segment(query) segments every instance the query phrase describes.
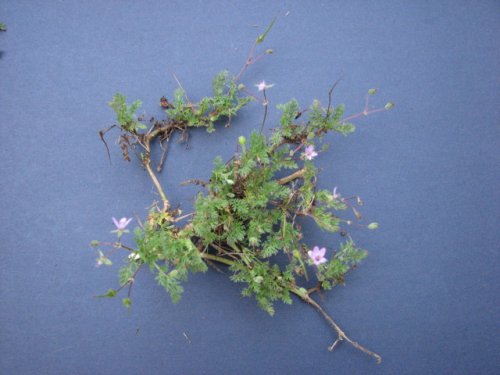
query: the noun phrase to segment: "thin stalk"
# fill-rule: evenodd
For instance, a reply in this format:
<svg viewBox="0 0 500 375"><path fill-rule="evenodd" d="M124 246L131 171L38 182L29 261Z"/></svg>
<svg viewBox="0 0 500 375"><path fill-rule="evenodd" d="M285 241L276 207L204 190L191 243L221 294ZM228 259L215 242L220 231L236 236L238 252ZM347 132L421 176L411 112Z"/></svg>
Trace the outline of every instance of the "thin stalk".
<svg viewBox="0 0 500 375"><path fill-rule="evenodd" d="M267 117L268 111L268 103L266 95L266 91L264 88L263 92L264 98L264 102L263 104L265 108L264 113L264 114L260 129L259 134L262 134L262 132L264 128Z"/></svg>
<svg viewBox="0 0 500 375"><path fill-rule="evenodd" d="M357 349L374 358L380 364L382 360L382 357L376 353L366 348L349 338L336 322L333 319L316 301L309 296L309 293L302 293L297 286L290 291L299 297L303 301L314 307L337 333L338 337L335 341L329 348L330 352L334 349L340 341L346 341ZM205 259L215 261L230 266L234 265L236 262L228 259L204 252L200 252L201 256Z"/></svg>
<svg viewBox="0 0 500 375"><path fill-rule="evenodd" d="M364 111L347 117L342 119L340 122L343 123L358 118L362 116L367 116L376 113L385 111L388 109L383 108L379 108L377 109L369 110L365 109Z"/></svg>
<svg viewBox="0 0 500 375"><path fill-rule="evenodd" d="M295 294L305 302L309 304L315 308L324 318L337 333L338 337L336 341L328 348L331 352L339 342L344 340L348 342L357 349L374 358L378 362L376 363L381 363L382 357L374 352L371 351L349 338L345 333L339 326L323 308L313 299L307 294L302 293L297 289L292 289L291 292Z"/></svg>
<svg viewBox="0 0 500 375"><path fill-rule="evenodd" d="M163 211L167 211L169 207L170 206L169 201L164 191L151 166L151 163L148 155L144 161L144 165L146 169L162 200L163 204Z"/></svg>
<svg viewBox="0 0 500 375"><path fill-rule="evenodd" d="M287 183L303 176L306 172L306 168L302 168L300 169L288 176L282 178L278 180L279 185L283 185Z"/></svg>
<svg viewBox="0 0 500 375"><path fill-rule="evenodd" d="M211 254L204 252L201 253L202 258L214 261L225 264L229 266L231 266L236 263L235 262L228 259Z"/></svg>

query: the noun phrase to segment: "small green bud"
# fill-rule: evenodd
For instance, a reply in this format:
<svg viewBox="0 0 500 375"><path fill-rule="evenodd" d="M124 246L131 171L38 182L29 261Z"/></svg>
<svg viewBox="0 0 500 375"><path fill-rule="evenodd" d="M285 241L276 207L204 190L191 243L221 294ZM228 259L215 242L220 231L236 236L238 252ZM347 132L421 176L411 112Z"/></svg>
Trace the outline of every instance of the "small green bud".
<svg viewBox="0 0 500 375"><path fill-rule="evenodd" d="M110 298L115 297L117 293L116 290L112 289L109 289L106 294L100 295L96 296L99 298L103 298L108 297Z"/></svg>
<svg viewBox="0 0 500 375"><path fill-rule="evenodd" d="M100 242L101 241L96 240L92 240L90 244L90 246L95 247L99 246Z"/></svg>
<svg viewBox="0 0 500 375"><path fill-rule="evenodd" d="M378 227L378 223L374 222L373 222L368 225L368 229L373 230L377 229Z"/></svg>
<svg viewBox="0 0 500 375"><path fill-rule="evenodd" d="M258 284L260 284L263 280L264 278L263 277L259 275L260 276L256 276L254 279L254 282Z"/></svg>
<svg viewBox="0 0 500 375"><path fill-rule="evenodd" d="M246 88L246 86L242 83L240 83L237 88L239 89L237 90L242 90Z"/></svg>
<svg viewBox="0 0 500 375"><path fill-rule="evenodd" d="M217 120L217 117L215 116L211 116L210 119L211 122L213 122Z"/></svg>
<svg viewBox="0 0 500 375"><path fill-rule="evenodd" d="M129 308L131 307L132 301L130 298L124 298L123 297L122 302L124 306L124 307Z"/></svg>
<svg viewBox="0 0 500 375"><path fill-rule="evenodd" d="M377 91L377 89L375 88L371 88L373 89L369 89L368 92L369 95L374 95Z"/></svg>
<svg viewBox="0 0 500 375"><path fill-rule="evenodd" d="M265 54L273 54L274 52L274 50L272 49L267 49L265 52Z"/></svg>
<svg viewBox="0 0 500 375"><path fill-rule="evenodd" d="M393 109L392 108L396 105L393 102L389 102L383 107L387 110Z"/></svg>
<svg viewBox="0 0 500 375"><path fill-rule="evenodd" d="M239 144L243 146L244 145L246 144L246 138L244 136L240 136L238 139Z"/></svg>

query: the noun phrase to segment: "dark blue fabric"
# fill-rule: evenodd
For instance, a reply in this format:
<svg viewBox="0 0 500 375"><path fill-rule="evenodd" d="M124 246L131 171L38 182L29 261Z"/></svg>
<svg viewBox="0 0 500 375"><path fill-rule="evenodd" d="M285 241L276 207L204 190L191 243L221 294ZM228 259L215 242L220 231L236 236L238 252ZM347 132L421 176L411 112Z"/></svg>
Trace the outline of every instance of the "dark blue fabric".
<svg viewBox="0 0 500 375"><path fill-rule="evenodd" d="M0 22L6 22L9 31L0 34L1 237L0 270L0 374L496 374L499 367L499 182L500 3L496 1L303 1L299 2L231 1L51 1L3 0L0 5ZM240 287L216 271L190 277L183 299L175 306L147 272L141 273L133 290L134 306L128 313L118 301L93 298L117 283L118 259L112 270L94 267L95 252L87 245L92 239L111 240L112 216L143 216L155 195L151 182L137 163L123 163L112 134L110 139L113 163L110 167L97 131L113 123L113 114L106 104L117 90L131 99L143 99L147 115L159 115L158 98L171 95L175 87L174 72L193 99L209 94L210 79L221 69L239 70L254 39L276 14L280 15L264 46L274 48L276 53L251 68L242 80L250 87L263 79L276 85L268 92L271 107L294 96L305 107L316 97L326 103L329 85L341 76L334 103L345 102L349 114L362 109L367 89L379 87L374 104L396 101L395 110L357 121L358 131L350 137L330 136L331 150L317 157L323 168L320 185L363 197L365 218L381 223L378 231L353 230L352 236L371 254L347 280L347 285L324 295L322 303L352 338L384 356L381 366L345 343L333 352L325 350L336 336L313 309L297 301L291 307L278 304L275 318L267 316L252 300L240 297ZM209 134L193 131L189 148L173 143L162 179L173 202L178 202L189 213L196 188L178 186L186 178L207 178L215 155L230 156L240 134L247 135L261 123L261 109L254 103L228 128ZM306 229L310 243L335 248L338 238L311 228ZM273 108L268 126L278 117Z"/></svg>

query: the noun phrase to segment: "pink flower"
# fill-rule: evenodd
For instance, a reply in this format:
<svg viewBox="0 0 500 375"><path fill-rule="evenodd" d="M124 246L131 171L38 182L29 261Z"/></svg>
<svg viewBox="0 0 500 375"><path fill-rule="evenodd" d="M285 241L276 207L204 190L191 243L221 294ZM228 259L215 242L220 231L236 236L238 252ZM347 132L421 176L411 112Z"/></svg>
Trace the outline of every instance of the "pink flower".
<svg viewBox="0 0 500 375"><path fill-rule="evenodd" d="M308 251L308 255L315 265L318 266L323 263L327 262L327 260L324 256L326 252L326 248L321 248L321 249L317 246L316 245L313 249Z"/></svg>
<svg viewBox="0 0 500 375"><path fill-rule="evenodd" d="M128 218L122 217L118 222L114 216L112 219L117 229L117 231L124 231L125 229L129 224L132 220L132 218L126 219Z"/></svg>
<svg viewBox="0 0 500 375"><path fill-rule="evenodd" d="M274 84L266 84L266 83L263 79L263 81L256 85L259 91L263 91L274 86Z"/></svg>
<svg viewBox="0 0 500 375"><path fill-rule="evenodd" d="M319 154L315 151L315 149L314 145L310 145L305 148L305 152L304 152L306 160L311 160Z"/></svg>

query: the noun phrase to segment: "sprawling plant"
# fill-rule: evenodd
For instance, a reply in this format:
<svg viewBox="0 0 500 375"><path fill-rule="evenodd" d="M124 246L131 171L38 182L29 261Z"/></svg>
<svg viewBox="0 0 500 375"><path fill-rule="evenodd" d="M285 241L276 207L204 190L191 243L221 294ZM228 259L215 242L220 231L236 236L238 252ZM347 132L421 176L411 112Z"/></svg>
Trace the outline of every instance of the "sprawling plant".
<svg viewBox="0 0 500 375"><path fill-rule="evenodd" d="M337 338L328 349L332 350L342 340L380 361L380 356L350 339L339 326L311 295L344 283L346 275L366 256L366 251L356 245L346 229L354 223L375 230L377 223L361 224L361 215L356 207L362 203L359 197L344 197L336 188L327 190L318 188L318 169L313 162L327 147L320 147L326 133L335 132L345 135L354 131L352 119L392 108L393 104L389 102L384 108L370 109L369 98L376 93L374 89L368 91L363 112L345 117L343 105L333 106L332 96L336 83L329 92L326 106L316 100L306 109L293 99L276 107L281 111L280 121L267 137L263 133L269 108L266 92L274 85L261 81L252 91L242 84L241 79L248 67L273 51L267 50L258 56L256 52L275 21L257 38L240 72L234 76L225 71L218 74L212 81L212 95L195 102L191 101L180 83L170 102L164 97L159 101L166 113L166 119L151 119L148 125L136 114L142 104L138 100L129 105L124 96L117 93L109 104L116 111L117 123L99 133L108 151L105 134L113 128L119 131L119 142L124 160L131 161L131 154L136 154L152 181L160 197L152 206L146 219L135 230L135 246L127 246L122 239L132 218L113 219L117 240L113 242L92 241L98 252L97 265L111 265L110 254L118 249L126 252L125 264L119 272L119 287L108 291L103 297L113 297L124 292L123 304L130 308L132 287L140 269L145 266L153 272L159 284L165 288L175 303L179 300L183 291L182 285L190 273L207 271L207 265L218 263L228 267L231 281L244 284L242 295L256 298L259 306L271 315L275 312L273 305L277 299L291 305L294 296L314 307L337 333ZM223 124L229 125L240 109L252 101L259 102L264 111L262 125L247 138L240 136L236 153L226 162L217 156L209 180L194 179L186 181L204 188L196 197L193 212L186 214L171 203L157 176L165 161L168 143L175 133L180 133L185 141L191 128L204 127L210 133ZM337 249L314 246L311 238L304 238L300 223L304 220L313 220L322 230L342 233ZM154 140L164 152L153 169L152 150ZM340 211L353 211L354 219L341 218Z"/></svg>

